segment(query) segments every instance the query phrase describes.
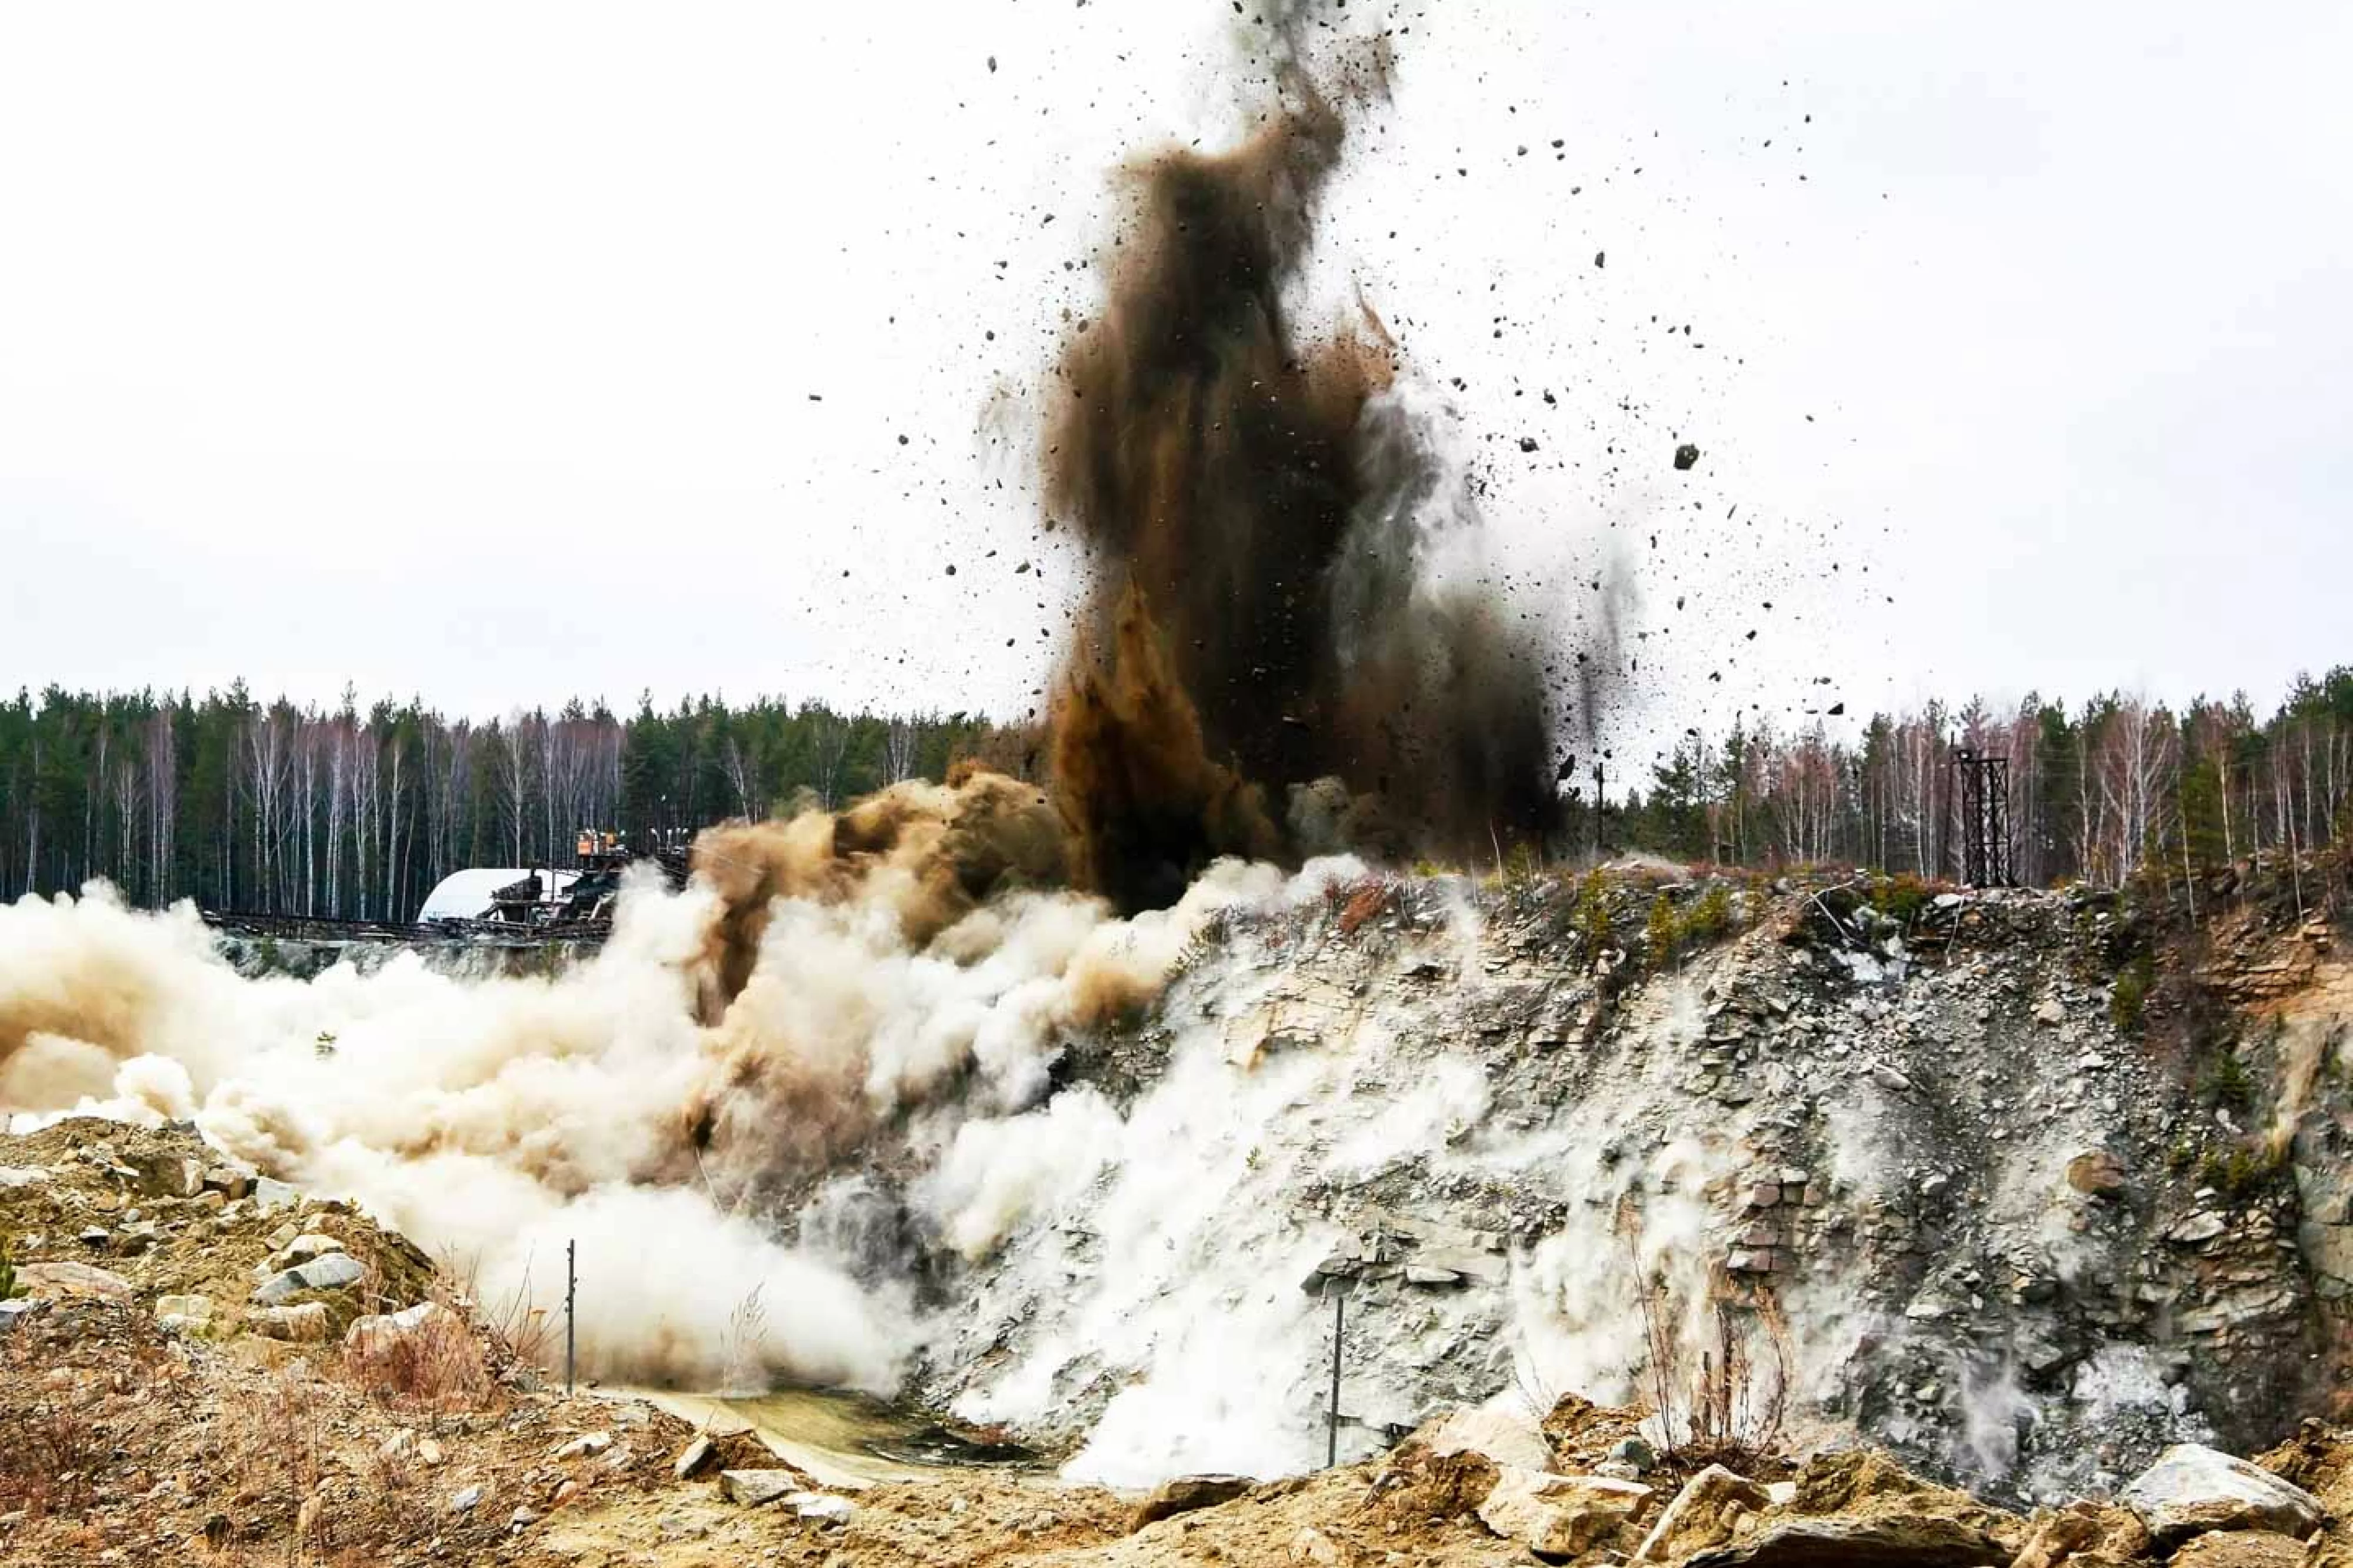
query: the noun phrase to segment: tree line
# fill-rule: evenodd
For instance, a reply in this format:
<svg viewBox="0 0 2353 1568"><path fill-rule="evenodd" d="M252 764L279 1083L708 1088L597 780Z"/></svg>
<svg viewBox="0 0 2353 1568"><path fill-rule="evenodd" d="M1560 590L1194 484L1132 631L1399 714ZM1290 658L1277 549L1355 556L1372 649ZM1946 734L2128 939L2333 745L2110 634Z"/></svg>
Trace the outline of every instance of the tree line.
<svg viewBox="0 0 2353 1568"><path fill-rule="evenodd" d="M1820 722L1793 733L1736 725L1719 736L1689 731L1642 786L1586 818L1595 837L1683 858L1748 867L1843 862L1927 877L1953 874L1951 752L1957 744L2009 760L2011 844L2018 880L2034 886L2079 879L2110 887L2146 870L2173 875L2256 857L2324 849L2353 835L2353 668L2338 667L2321 679L2298 678L2275 712L2260 720L2243 694L2221 701L2201 698L2179 709L2116 691L2073 708L2031 695L2010 711L1975 700L1957 709L1932 701L1918 712L1873 717L1853 743L1831 738Z"/></svg>
<svg viewBox="0 0 2353 1568"><path fill-rule="evenodd" d="M595 700L479 722L385 699L363 710L351 691L332 709L258 700L242 682L206 694L23 692L0 707L0 896L66 890L101 877L145 905L190 897L207 908L394 921L408 919L438 879L468 865L568 866L580 829L687 830L726 817L788 815L808 805L830 808L900 779L944 777L961 757L1035 777L1037 736L968 714L875 714L765 697L739 707L707 696L663 711L644 697L626 719ZM1608 846L1744 868L1845 862L1926 876L1951 874L1949 753L1957 742L2008 758L2014 859L2021 881L2115 884L2151 868L2168 872L2329 846L2353 834L2353 667L2297 680L2275 712L2260 720L2243 696L2171 708L2118 691L2071 708L2035 696L2003 712L1979 700L1872 718L1851 742L1818 723L1787 734L1767 724L1689 731L1637 786L1573 795L1560 852Z"/></svg>
<svg viewBox="0 0 2353 1568"><path fill-rule="evenodd" d="M1019 742L971 714L873 714L764 697L742 707L707 697L660 711L645 697L628 718L578 700L480 723L385 699L363 710L350 690L333 709L259 700L242 682L204 695L23 690L0 707L0 897L71 889L101 877L143 905L193 897L205 908L352 919L407 920L443 875L469 866L570 866L580 830L681 831L729 816L786 815L809 805L830 807L900 779L944 776L955 758L972 754L1017 771L1029 761Z"/></svg>

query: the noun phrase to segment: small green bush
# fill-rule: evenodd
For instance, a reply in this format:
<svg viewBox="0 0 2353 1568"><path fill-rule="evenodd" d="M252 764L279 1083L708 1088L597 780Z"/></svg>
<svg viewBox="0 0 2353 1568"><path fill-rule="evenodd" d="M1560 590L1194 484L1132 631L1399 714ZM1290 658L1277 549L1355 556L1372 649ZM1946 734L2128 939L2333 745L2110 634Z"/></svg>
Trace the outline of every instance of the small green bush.
<svg viewBox="0 0 2353 1568"><path fill-rule="evenodd" d="M16 1280L13 1257L13 1240L5 1235L0 1235L0 1300L11 1299L15 1296Z"/></svg>
<svg viewBox="0 0 2353 1568"><path fill-rule="evenodd" d="M2209 1104L2242 1110L2252 1105L2254 1096L2253 1079L2244 1062L2232 1051L2227 1050L2212 1058L2201 1073L2199 1085L2200 1095Z"/></svg>
<svg viewBox="0 0 2353 1568"><path fill-rule="evenodd" d="M1733 921L1730 889L1723 882L1715 882L1710 885L1694 908L1684 919L1683 932L1687 941L1695 943L1712 942L1725 935L1731 928Z"/></svg>
<svg viewBox="0 0 2353 1568"><path fill-rule="evenodd" d="M1609 945L1612 934L1606 882L1598 868L1581 880L1571 919L1571 926L1581 959L1588 963L1598 958Z"/></svg>
<svg viewBox="0 0 2353 1568"><path fill-rule="evenodd" d="M2242 1142L2224 1151L2210 1151L2198 1166L2200 1182L2233 1198L2244 1196L2270 1184L2281 1173L2285 1163L2284 1153Z"/></svg>
<svg viewBox="0 0 2353 1568"><path fill-rule="evenodd" d="M1881 914L1908 927L1933 896L1932 889L1919 878L1909 873L1892 877L1883 877L1873 884L1872 904Z"/></svg>
<svg viewBox="0 0 2353 1568"><path fill-rule="evenodd" d="M1654 970L1665 970L1674 962L1681 945L1678 922L1671 903L1665 894L1662 893L1654 897L1645 926L1645 955L1649 966Z"/></svg>

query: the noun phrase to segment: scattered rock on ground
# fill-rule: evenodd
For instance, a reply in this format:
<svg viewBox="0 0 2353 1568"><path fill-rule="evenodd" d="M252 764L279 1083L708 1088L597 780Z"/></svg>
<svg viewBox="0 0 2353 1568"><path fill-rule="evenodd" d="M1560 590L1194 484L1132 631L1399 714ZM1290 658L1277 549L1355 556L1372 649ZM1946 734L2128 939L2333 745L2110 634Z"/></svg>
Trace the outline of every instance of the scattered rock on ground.
<svg viewBox="0 0 2353 1568"><path fill-rule="evenodd" d="M1770 1500L1766 1488L1720 1465L1710 1465L1687 1482L1662 1511L1634 1555L1637 1562L1675 1562L1698 1551L1721 1544L1732 1538L1735 1523L1741 1515L1763 1510Z"/></svg>
<svg viewBox="0 0 2353 1568"><path fill-rule="evenodd" d="M209 1326L215 1310L211 1298L202 1295L165 1295L158 1297L154 1304L154 1313L158 1326L168 1331L200 1332Z"/></svg>
<svg viewBox="0 0 2353 1568"><path fill-rule="evenodd" d="M846 1524L854 1513L854 1507L848 1499L833 1494L802 1491L790 1494L783 1501L798 1518L833 1524Z"/></svg>
<svg viewBox="0 0 2353 1568"><path fill-rule="evenodd" d="M1747 1541L1699 1552L1689 1559L1684 1568L1982 1568L2008 1563L2010 1554L1989 1535L1959 1521L1939 1515L1914 1516L1890 1514L1859 1519L1832 1517L1793 1520L1767 1526Z"/></svg>
<svg viewBox="0 0 2353 1568"><path fill-rule="evenodd" d="M1479 1519L1499 1536L1523 1542L1540 1557L1564 1560L1614 1542L1613 1538L1639 1521L1654 1501L1654 1489L1641 1484L1596 1476L1563 1476L1505 1465L1491 1492L1477 1510Z"/></svg>
<svg viewBox="0 0 2353 1568"><path fill-rule="evenodd" d="M2194 1535L2215 1530L2276 1531L2301 1536L2319 1525L2327 1510L2309 1492L2247 1461L2200 1445L2181 1443L2165 1450L2157 1461L2126 1488L2122 1498L2141 1518L2161 1546L2176 1545Z"/></svg>
<svg viewBox="0 0 2353 1568"><path fill-rule="evenodd" d="M247 1320L256 1331L268 1338L296 1342L324 1342L332 1331L331 1317L324 1302L312 1301L297 1304L268 1306L249 1312Z"/></svg>
<svg viewBox="0 0 2353 1568"><path fill-rule="evenodd" d="M1164 1518L1219 1505L1248 1493L1253 1484L1250 1478L1223 1474L1179 1476L1163 1483L1136 1506L1131 1521L1131 1530L1140 1530Z"/></svg>
<svg viewBox="0 0 2353 1568"><path fill-rule="evenodd" d="M772 1469L731 1469L721 1472L720 1493L729 1501L746 1508L755 1508L775 1502L801 1489L803 1479L793 1470Z"/></svg>
<svg viewBox="0 0 2353 1568"><path fill-rule="evenodd" d="M393 1346L421 1332L464 1332L464 1324L458 1313L437 1301L425 1301L393 1313L365 1315L354 1320L345 1331L343 1342L347 1350L364 1356L381 1355L390 1351Z"/></svg>
<svg viewBox="0 0 2353 1568"><path fill-rule="evenodd" d="M1422 1431L1419 1439L1440 1458L1465 1452L1477 1453L1497 1464L1541 1472L1552 1469L1554 1456L1536 1423L1515 1411L1484 1406L1456 1408Z"/></svg>
<svg viewBox="0 0 2353 1568"><path fill-rule="evenodd" d="M131 1299L135 1290L131 1281L121 1275L100 1267L71 1260L24 1263L16 1268L16 1289L20 1296L56 1300L93 1299L119 1300Z"/></svg>

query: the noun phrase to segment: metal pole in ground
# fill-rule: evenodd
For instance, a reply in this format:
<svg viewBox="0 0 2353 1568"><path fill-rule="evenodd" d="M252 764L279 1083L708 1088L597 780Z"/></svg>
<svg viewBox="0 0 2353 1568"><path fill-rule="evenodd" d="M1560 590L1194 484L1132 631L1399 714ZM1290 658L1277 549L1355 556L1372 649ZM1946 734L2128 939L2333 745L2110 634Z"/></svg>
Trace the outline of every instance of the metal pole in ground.
<svg viewBox="0 0 2353 1568"><path fill-rule="evenodd" d="M566 1291L566 1393L568 1397L574 1393L575 1337L575 1305L576 1284L575 1260L576 1241L568 1240L566 1250L567 1276Z"/></svg>
<svg viewBox="0 0 2353 1568"><path fill-rule="evenodd" d="M1335 1309L1330 1397L1327 1423L1327 1468L1336 1465L1337 1434L1340 1423L1339 1403L1345 1291L1335 1283L1333 1292Z"/></svg>

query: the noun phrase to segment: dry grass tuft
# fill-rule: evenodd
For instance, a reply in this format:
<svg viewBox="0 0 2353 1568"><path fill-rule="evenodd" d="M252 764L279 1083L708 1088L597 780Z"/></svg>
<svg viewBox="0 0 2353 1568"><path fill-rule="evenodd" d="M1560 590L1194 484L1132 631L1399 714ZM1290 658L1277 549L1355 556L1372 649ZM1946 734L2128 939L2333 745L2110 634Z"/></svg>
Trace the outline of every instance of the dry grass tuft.
<svg viewBox="0 0 2353 1568"><path fill-rule="evenodd" d="M449 1411L480 1409L491 1401L494 1387L482 1346L462 1312L445 1302L432 1302L441 1308L405 1332L388 1332L345 1347L343 1361L345 1373L355 1385L372 1396L402 1407Z"/></svg>
<svg viewBox="0 0 2353 1568"><path fill-rule="evenodd" d="M79 1511L91 1500L94 1474L104 1458L103 1447L89 1421L87 1405L68 1394L24 1408L0 1412L0 1510L21 1510L32 1519Z"/></svg>

